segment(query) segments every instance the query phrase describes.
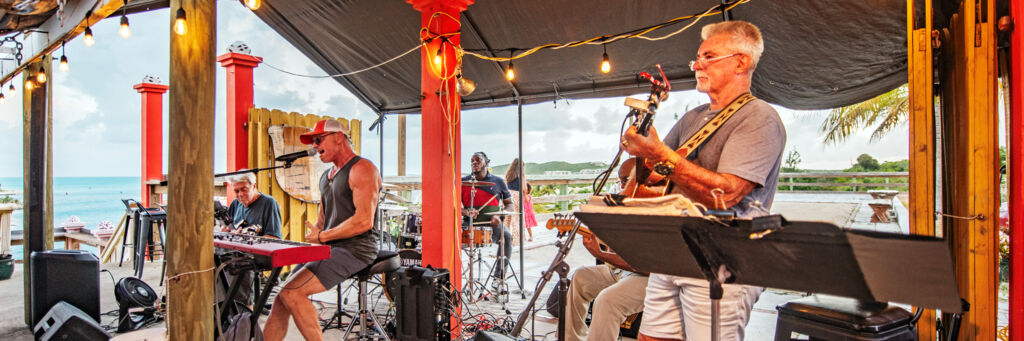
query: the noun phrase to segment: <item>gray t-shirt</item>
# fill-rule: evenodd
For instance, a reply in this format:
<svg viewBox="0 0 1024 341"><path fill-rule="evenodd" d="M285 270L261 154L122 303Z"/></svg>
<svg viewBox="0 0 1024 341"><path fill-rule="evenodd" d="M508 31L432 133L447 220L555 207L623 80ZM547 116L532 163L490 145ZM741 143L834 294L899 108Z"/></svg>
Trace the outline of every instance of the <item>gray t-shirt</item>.
<svg viewBox="0 0 1024 341"><path fill-rule="evenodd" d="M234 223L237 224L243 220L248 224L257 224L263 227L258 235L263 236L273 236L281 239L281 218L279 206L274 198L260 192L260 196L247 206L243 204L237 199L232 202L229 208L229 213L232 215Z"/></svg>
<svg viewBox="0 0 1024 341"><path fill-rule="evenodd" d="M747 104L736 113L695 151L689 154L688 160L706 169L720 173L728 173L752 182L758 185L737 204L728 209L735 211L739 217L752 217L764 215L770 210L776 191L780 167L786 139L785 127L777 113L767 102L757 99ZM705 104L687 112L663 138L663 143L676 150L709 120L721 110L710 110L710 104ZM764 212L749 205L758 200L764 208ZM680 187L676 185L671 192L683 194Z"/></svg>

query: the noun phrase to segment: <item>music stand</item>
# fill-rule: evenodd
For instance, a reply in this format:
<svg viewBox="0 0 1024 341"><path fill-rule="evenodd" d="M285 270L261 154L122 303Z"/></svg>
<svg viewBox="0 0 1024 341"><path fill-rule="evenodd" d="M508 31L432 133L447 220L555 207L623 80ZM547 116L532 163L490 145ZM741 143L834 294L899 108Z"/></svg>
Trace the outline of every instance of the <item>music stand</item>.
<svg viewBox="0 0 1024 341"><path fill-rule="evenodd" d="M874 301L898 302L955 313L962 311L948 245L945 240L931 237L862 231L843 230L827 222L788 222L777 215L758 218L723 221L702 217L576 212L576 216L632 266L641 271L709 280L712 303L712 339L717 339L719 332L717 304L722 295L721 284L729 283L822 293Z"/></svg>

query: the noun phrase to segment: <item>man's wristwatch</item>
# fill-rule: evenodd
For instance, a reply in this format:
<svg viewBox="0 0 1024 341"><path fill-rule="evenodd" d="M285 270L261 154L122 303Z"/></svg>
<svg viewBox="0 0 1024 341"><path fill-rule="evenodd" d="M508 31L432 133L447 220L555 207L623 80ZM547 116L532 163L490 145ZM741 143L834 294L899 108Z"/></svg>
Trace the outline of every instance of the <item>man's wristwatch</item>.
<svg viewBox="0 0 1024 341"><path fill-rule="evenodd" d="M664 160L658 162L653 165L652 170L656 173L662 176L666 177L671 175L674 171L675 163L668 160Z"/></svg>

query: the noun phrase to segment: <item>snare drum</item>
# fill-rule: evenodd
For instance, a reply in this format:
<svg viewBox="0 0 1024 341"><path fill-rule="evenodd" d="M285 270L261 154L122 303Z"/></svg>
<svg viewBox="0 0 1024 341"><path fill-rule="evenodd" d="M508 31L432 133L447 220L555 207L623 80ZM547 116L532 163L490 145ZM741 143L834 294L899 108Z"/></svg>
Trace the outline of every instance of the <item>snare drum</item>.
<svg viewBox="0 0 1024 341"><path fill-rule="evenodd" d="M475 247L485 246L492 243L492 232L489 226L481 230L470 230L462 231L462 244L467 245L471 244Z"/></svg>

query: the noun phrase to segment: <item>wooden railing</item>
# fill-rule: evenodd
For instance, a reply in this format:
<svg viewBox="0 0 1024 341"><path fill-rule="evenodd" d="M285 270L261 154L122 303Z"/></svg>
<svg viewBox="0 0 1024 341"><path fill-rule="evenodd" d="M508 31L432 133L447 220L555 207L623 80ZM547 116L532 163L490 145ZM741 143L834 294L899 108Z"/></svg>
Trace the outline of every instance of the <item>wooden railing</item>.
<svg viewBox="0 0 1024 341"><path fill-rule="evenodd" d="M788 192L813 191L864 192L873 188L880 188L898 190L904 190L909 186L907 182L908 172L814 172L812 173L779 173L778 190ZM570 193L570 185L591 185L596 175L590 174L573 174L556 176L527 176L527 181L534 186L549 185L558 186L558 193L551 195L535 196L533 203L538 204L557 203L557 211L568 211L570 202L589 199L590 193ZM399 186L401 190L420 190L420 177L412 176L404 177L385 177L384 182ZM828 179L849 179L841 182L832 182ZM811 182L800 182L796 179L812 179ZM614 184L618 180L610 177L609 184ZM808 187L819 187L819 189L808 189Z"/></svg>
<svg viewBox="0 0 1024 341"><path fill-rule="evenodd" d="M821 191L864 192L871 188L904 189L909 186L907 179L909 175L907 172L814 172L812 173L780 173L778 184L778 190L783 191ZM835 182L824 180L827 179L849 179L849 181ZM803 182L795 179L813 179L813 182ZM824 187L827 189L807 189L807 187Z"/></svg>

